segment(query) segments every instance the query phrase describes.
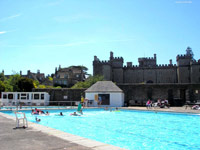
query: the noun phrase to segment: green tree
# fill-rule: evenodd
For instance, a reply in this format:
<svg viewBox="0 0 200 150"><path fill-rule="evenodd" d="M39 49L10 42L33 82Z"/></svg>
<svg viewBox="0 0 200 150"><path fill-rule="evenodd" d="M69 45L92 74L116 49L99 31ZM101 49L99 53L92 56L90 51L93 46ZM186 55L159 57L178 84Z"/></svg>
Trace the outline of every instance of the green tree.
<svg viewBox="0 0 200 150"><path fill-rule="evenodd" d="M39 81L38 80L34 80L33 82L34 88L37 88L39 85Z"/></svg>
<svg viewBox="0 0 200 150"><path fill-rule="evenodd" d="M91 76L88 78L83 82L77 82L74 86L70 87L73 89L80 88L88 88L98 81L103 81L104 77L102 76L96 75L98 76Z"/></svg>
<svg viewBox="0 0 200 150"><path fill-rule="evenodd" d="M41 88L42 89L46 88L46 86L41 84L36 88Z"/></svg>
<svg viewBox="0 0 200 150"><path fill-rule="evenodd" d="M33 80L28 78L22 77L23 78L19 79L18 83L17 83L19 91L24 92L31 92L34 87L34 81Z"/></svg>
<svg viewBox="0 0 200 150"><path fill-rule="evenodd" d="M49 81L53 81L53 78L52 77L48 77Z"/></svg>
<svg viewBox="0 0 200 150"><path fill-rule="evenodd" d="M0 93L5 91L5 85L0 79Z"/></svg>
<svg viewBox="0 0 200 150"><path fill-rule="evenodd" d="M18 74L13 74L15 75L11 75L8 79L4 81L6 87L6 91L14 92L19 91L21 90L18 88L18 82L21 78L22 77Z"/></svg>
<svg viewBox="0 0 200 150"><path fill-rule="evenodd" d="M6 79L6 78L4 74L5 73L0 73L0 79L1 81L5 81Z"/></svg>

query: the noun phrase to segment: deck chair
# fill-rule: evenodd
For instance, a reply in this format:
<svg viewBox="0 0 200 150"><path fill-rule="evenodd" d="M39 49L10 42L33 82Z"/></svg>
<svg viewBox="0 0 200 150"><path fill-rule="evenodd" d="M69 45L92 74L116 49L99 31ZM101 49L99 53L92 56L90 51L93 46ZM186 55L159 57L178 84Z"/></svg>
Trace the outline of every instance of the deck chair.
<svg viewBox="0 0 200 150"><path fill-rule="evenodd" d="M23 126L21 127L26 128L28 127L28 123L25 113L19 112L15 112L16 120L16 128L19 128L20 126L20 120L24 121L23 122Z"/></svg>

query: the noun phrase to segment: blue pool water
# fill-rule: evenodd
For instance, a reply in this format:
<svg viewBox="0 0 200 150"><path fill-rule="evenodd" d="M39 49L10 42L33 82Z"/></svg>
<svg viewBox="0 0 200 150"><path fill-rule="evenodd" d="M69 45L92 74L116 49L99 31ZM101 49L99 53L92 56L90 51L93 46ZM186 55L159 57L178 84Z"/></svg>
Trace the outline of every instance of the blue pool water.
<svg viewBox="0 0 200 150"><path fill-rule="evenodd" d="M76 110L63 110L62 111L65 116L57 116L61 110L49 110L51 116L36 116L41 119L40 124L66 132L84 137L109 144L128 149L132 150L136 149L137 150L141 149L150 150L152 149L157 150L200 150L200 115L185 114L165 113L157 112L159 113L142 111L122 110L119 112L114 112L106 111L102 109L84 109L82 116L70 116L70 114ZM29 121L35 122L35 116L30 114L30 111L24 111ZM4 112L14 116L14 114L10 111Z"/></svg>

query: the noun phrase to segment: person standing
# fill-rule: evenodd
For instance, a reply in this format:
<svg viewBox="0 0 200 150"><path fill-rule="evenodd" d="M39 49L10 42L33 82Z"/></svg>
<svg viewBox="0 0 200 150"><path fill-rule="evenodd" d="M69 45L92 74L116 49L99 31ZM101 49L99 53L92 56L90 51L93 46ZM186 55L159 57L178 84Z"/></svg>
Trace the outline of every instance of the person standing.
<svg viewBox="0 0 200 150"><path fill-rule="evenodd" d="M98 98L98 104L101 105L102 103L102 97L100 95Z"/></svg>

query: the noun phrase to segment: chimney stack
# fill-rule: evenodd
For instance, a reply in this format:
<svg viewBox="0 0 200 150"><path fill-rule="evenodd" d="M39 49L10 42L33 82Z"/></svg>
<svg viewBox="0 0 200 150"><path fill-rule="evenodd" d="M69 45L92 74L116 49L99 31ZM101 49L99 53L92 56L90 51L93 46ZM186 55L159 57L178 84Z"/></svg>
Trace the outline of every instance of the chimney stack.
<svg viewBox="0 0 200 150"><path fill-rule="evenodd" d="M170 65L172 65L172 59L169 60Z"/></svg>
<svg viewBox="0 0 200 150"><path fill-rule="evenodd" d="M132 67L132 62L127 62L127 67Z"/></svg>

